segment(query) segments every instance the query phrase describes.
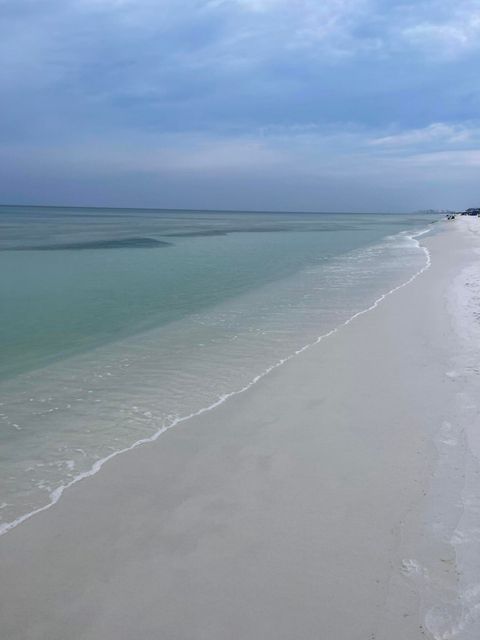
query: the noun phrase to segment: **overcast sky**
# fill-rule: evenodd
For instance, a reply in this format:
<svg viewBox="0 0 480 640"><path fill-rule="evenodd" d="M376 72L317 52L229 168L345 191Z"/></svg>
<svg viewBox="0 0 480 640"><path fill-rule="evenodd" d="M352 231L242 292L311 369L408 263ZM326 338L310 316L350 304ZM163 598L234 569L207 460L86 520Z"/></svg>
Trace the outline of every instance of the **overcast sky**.
<svg viewBox="0 0 480 640"><path fill-rule="evenodd" d="M0 0L0 200L6 203L29 203L197 208L350 211L406 211L422 208L458 208L480 204L480 0Z"/></svg>

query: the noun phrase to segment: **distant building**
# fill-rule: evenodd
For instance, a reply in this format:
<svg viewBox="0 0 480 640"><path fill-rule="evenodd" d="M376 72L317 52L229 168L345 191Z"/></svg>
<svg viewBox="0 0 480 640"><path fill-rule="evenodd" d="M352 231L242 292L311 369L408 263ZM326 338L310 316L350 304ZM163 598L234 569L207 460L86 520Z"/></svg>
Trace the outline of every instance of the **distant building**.
<svg viewBox="0 0 480 640"><path fill-rule="evenodd" d="M476 216L480 216L480 207L475 207L477 208L469 208L462 212L460 212L460 215Z"/></svg>
<svg viewBox="0 0 480 640"><path fill-rule="evenodd" d="M428 215L433 214L437 215L438 214L442 214L446 215L455 213L455 211L444 209L421 209L423 210L418 210L413 213L418 214L426 214Z"/></svg>

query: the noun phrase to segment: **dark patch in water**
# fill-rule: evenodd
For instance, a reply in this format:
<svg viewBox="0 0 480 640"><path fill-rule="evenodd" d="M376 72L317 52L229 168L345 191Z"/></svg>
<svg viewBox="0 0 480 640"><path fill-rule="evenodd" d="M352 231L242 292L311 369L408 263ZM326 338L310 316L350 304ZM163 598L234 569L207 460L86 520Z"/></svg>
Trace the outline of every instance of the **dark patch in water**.
<svg viewBox="0 0 480 640"><path fill-rule="evenodd" d="M22 251L44 251L67 250L109 249L142 248L158 248L172 246L170 242L161 241L151 238L127 238L123 239L97 240L70 243L30 246L22 246L12 247L7 250Z"/></svg>
<svg viewBox="0 0 480 640"><path fill-rule="evenodd" d="M291 229L284 227L252 227L250 228L239 228L234 230L234 232L243 233L243 232L250 233L258 233L281 232L285 232Z"/></svg>
<svg viewBox="0 0 480 640"><path fill-rule="evenodd" d="M220 236L226 236L230 234L245 233L263 233L292 232L304 232L308 233L317 232L333 232L349 230L356 231L365 231L360 227L352 225L347 226L344 224L329 224L327 223L314 226L302 227L293 225L290 227L248 227L230 228L221 230L217 229L193 231L187 231L169 232L162 234L163 237L176 238Z"/></svg>
<svg viewBox="0 0 480 640"><path fill-rule="evenodd" d="M232 231L212 230L203 230L201 231L190 231L170 233L164 234L166 238L167 237L197 237L218 236L225 236Z"/></svg>
<svg viewBox="0 0 480 640"><path fill-rule="evenodd" d="M225 236L234 233L258 233L281 232L288 231L289 229L282 227L247 227L241 228L230 228L222 230L215 229L207 230L177 232L165 233L163 237L197 237L220 236Z"/></svg>

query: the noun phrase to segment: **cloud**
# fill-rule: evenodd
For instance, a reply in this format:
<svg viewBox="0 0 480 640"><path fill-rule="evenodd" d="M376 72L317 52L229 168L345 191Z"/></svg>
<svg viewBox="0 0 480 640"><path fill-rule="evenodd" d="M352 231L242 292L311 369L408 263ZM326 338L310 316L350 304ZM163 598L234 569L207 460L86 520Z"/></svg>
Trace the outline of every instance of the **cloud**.
<svg viewBox="0 0 480 640"><path fill-rule="evenodd" d="M372 141L371 145L386 147L404 147L435 144L447 146L461 144L468 142L474 138L479 138L479 128L470 128L465 125L454 125L437 122L422 128L409 130L398 133L376 138Z"/></svg>
<svg viewBox="0 0 480 640"><path fill-rule="evenodd" d="M400 35L407 45L414 47L430 56L439 60L459 58L480 48L480 6L477 0L461 0L453 3L442 1L429 3L430 14L426 17L413 15L408 22L400 28Z"/></svg>
<svg viewBox="0 0 480 640"><path fill-rule="evenodd" d="M313 203L320 190L341 181L341 190L365 182L372 194L383 179L390 184L407 182L419 191L422 176L435 181L434 172L448 181L462 159L470 172L480 145L478 69L480 22L478 1L414 0L137 0L0 0L0 84L2 99L0 173L21 176L25 193L46 174L74 181L74 175L98 195L101 181L137 185L147 176L152 177L151 192L155 191L154 176L165 194L165 183L178 185L179 205L194 184L209 183L213 201L219 181L232 186L231 197L248 200L249 185L266 183L264 199L273 198L271 183L307 185ZM4 197L8 200L10 177L2 182Z"/></svg>
<svg viewBox="0 0 480 640"><path fill-rule="evenodd" d="M2 189L16 195L19 202L28 202L32 197L45 199L50 192L49 202L80 204L109 204L115 206L144 206L248 209L363 210L407 210L432 206L457 207L466 206L474 194L480 160L480 147L426 151L420 146L393 145L386 155L383 145L373 145L373 141L388 138L380 132L356 128L323 130L317 126L293 125L285 128L269 127L255 135L171 134L151 138L134 136L117 140L104 138L100 141L91 139L74 144L45 147L32 145L4 147L0 153L0 166L4 167Z"/></svg>
<svg viewBox="0 0 480 640"><path fill-rule="evenodd" d="M307 175L314 176L364 176L386 171L387 166L398 167L408 163L426 166L431 159L433 167L451 160L456 165L462 157L471 166L480 152L480 126L448 125L444 123L433 123L427 127L385 135L378 131L356 127L321 127L317 125L292 124L284 127L272 125L247 134L222 134L195 132L145 135L131 132L119 141L114 134L105 135L100 139L91 137L66 144L51 145L47 152L42 145L4 146L0 159L49 165L53 171L68 167L72 170L106 172L170 174L177 172L193 172L200 176L210 174L222 177L236 172Z"/></svg>

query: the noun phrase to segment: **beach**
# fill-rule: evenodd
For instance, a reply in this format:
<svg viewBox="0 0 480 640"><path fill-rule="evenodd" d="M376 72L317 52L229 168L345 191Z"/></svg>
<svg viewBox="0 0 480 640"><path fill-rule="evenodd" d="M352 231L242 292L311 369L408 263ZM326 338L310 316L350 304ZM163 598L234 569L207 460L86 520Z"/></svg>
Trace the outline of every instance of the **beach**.
<svg viewBox="0 0 480 640"><path fill-rule="evenodd" d="M476 551L468 532L476 528L474 504L466 524L465 487L473 501L478 461L469 431L478 419L474 403L476 387L475 298L462 295L466 274L474 268L480 246L477 219L458 219L418 239L427 250L421 271L369 309L218 406L175 425L155 441L113 458L96 474L71 486L56 504L0 536L0 635L7 640L116 640L161 638L171 640L275 639L396 640L429 638L474 638L476 599L466 602L464 592L472 593L474 577L464 577L470 553ZM466 546L451 540L461 523Z"/></svg>

